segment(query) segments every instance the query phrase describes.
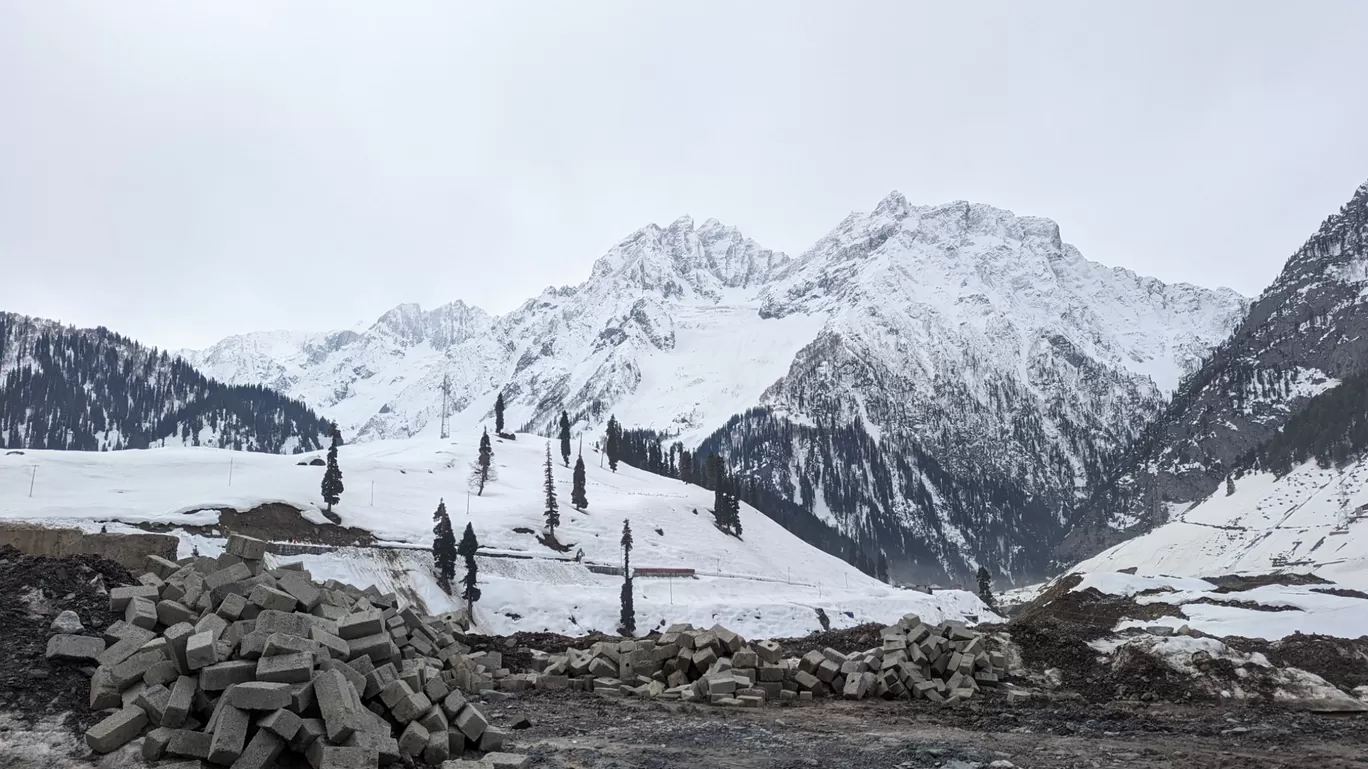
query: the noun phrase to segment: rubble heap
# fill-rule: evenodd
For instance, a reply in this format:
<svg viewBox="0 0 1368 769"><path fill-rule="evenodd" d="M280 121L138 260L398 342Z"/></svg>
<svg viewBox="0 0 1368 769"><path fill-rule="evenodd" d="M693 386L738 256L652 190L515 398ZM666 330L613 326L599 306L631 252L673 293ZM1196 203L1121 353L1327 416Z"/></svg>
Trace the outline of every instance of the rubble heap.
<svg viewBox="0 0 1368 769"><path fill-rule="evenodd" d="M938 702L967 700L985 686L996 686L1007 670L1004 655L988 650L986 637L955 621L928 626L913 614L882 630L882 646L862 653L844 654L831 648L810 652L800 658L785 658L781 647L773 641L749 642L718 624L707 630L676 624L656 639L597 642L587 650L568 649L563 656L533 650L534 673L501 677L497 686L512 691L528 688L580 688L605 696L634 696L755 707L771 702L793 702L831 695L847 698L922 698Z"/></svg>
<svg viewBox="0 0 1368 769"><path fill-rule="evenodd" d="M338 769L392 764L407 756L437 765L473 750L484 751L484 766L525 766L528 758L500 752L506 737L461 692L490 688L494 679L487 655L469 656L461 640L469 624L462 614L427 617L372 587L363 590L331 580L318 584L298 565L264 569L265 542L233 534L222 557L171 561L152 555L138 585L110 590L109 609L124 615L103 631L103 637L58 632L48 641L47 658L98 665L90 683L90 708L114 712L86 731L86 742L95 753L109 753L144 735L142 755L152 761L173 757L244 769L266 769L284 751L302 752L314 769Z"/></svg>

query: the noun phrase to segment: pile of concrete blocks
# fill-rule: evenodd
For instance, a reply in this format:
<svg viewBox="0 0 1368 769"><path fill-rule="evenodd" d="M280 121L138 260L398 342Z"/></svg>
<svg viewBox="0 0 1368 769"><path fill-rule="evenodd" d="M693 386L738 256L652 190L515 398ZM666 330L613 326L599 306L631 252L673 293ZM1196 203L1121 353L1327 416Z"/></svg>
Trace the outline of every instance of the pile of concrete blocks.
<svg viewBox="0 0 1368 769"><path fill-rule="evenodd" d="M62 633L51 638L48 657L97 664L90 688L90 708L114 711L86 732L86 742L95 753L109 753L142 736L142 754L148 761L186 760L242 769L266 769L285 751L301 752L314 769L372 767L413 759L437 766L473 751L485 752L484 765L518 766L525 757L502 753L506 736L461 691L488 687L494 674L461 643L467 626L463 616L427 617L372 587L363 590L330 580L318 585L298 564L266 569L264 541L232 534L223 557L172 561L152 555L138 585L110 590L110 609L124 617L104 630L104 639Z"/></svg>
<svg viewBox="0 0 1368 769"><path fill-rule="evenodd" d="M1006 673L1007 661L1002 653L990 651L987 636L970 629L962 623L950 621L934 625L926 625L915 615L908 615L881 630L882 646L864 652L847 655L828 649L808 653L798 662L800 685L805 689L824 686L832 693L848 699L860 699L877 696L886 699L921 698L944 703L970 699L984 687L996 687Z"/></svg>
<svg viewBox="0 0 1368 769"><path fill-rule="evenodd" d="M773 641L749 642L718 624L707 630L676 624L654 639L597 642L587 650L570 649L562 656L533 651L535 673L503 677L498 683L503 690L570 688L588 690L607 697L643 697L755 708L773 702L802 702L827 695L848 698L922 698L944 703L971 698L982 686L995 686L1006 670L1005 656L987 649L986 637L955 621L928 626L913 614L882 630L883 644L878 648L848 656L831 648L811 652L801 658L785 658L781 647Z"/></svg>

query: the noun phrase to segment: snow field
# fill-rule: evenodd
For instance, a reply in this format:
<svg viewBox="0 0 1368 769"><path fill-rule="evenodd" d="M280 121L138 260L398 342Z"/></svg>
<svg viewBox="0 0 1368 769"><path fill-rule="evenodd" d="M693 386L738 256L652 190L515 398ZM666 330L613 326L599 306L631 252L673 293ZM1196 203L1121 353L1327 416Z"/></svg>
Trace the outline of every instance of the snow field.
<svg viewBox="0 0 1368 769"><path fill-rule="evenodd" d="M1235 494L1227 496L1223 487L1164 526L1113 547L1071 568L1074 573L1111 572L1135 566L1143 574L1169 574L1195 577L1278 572L1310 572L1357 590L1368 590L1368 515L1356 512L1368 504L1368 462L1358 461L1341 470L1321 468L1309 460L1279 479L1270 473L1249 474L1237 480Z"/></svg>
<svg viewBox="0 0 1368 769"><path fill-rule="evenodd" d="M930 595L893 588L808 545L753 509L742 504L743 538L730 537L712 525L712 492L621 465L616 474L601 466L598 453L585 453L588 509L578 513L569 506L571 475L553 444L553 469L562 522L555 534L571 553L559 554L536 541L543 528L545 439L523 434L516 441L493 440L498 477L481 496L467 495L467 479L478 447L478 432L452 440L418 439L373 442L342 447L338 454L346 490L334 510L346 526L365 528L386 542L429 547L436 501L444 497L457 535L470 521L483 547L495 552L534 556L535 560L481 557L482 598L476 616L483 630L502 633L518 629L574 633L616 628L621 578L592 574L584 566L560 561L582 548L586 562L620 565L622 520L631 520L634 536L633 567L691 568L708 575L695 580L635 579L639 632L662 622L721 623L751 637L801 635L819 627L815 608L823 607L835 628L870 621L890 622L911 611L930 621L993 616L975 596L958 590ZM0 520L23 520L115 530L132 523L202 525L216 522L214 508L250 509L272 501L300 508L305 519L323 521L318 490L324 468L298 464L314 455L279 456L200 448L167 448L105 453L33 451L0 456ZM456 608L431 579L431 556L425 551L349 550L283 559L301 561L320 579L332 578L420 596L432 612ZM193 547L213 556L221 544L184 534L182 556Z"/></svg>

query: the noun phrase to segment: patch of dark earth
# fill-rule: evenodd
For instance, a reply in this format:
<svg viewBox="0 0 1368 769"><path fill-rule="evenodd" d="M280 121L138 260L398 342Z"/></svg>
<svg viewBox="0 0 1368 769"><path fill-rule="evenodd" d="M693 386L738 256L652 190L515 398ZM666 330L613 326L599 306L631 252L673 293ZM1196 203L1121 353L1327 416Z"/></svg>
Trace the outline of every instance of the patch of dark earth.
<svg viewBox="0 0 1368 769"><path fill-rule="evenodd" d="M160 533L179 530L207 537L226 538L229 531L273 542L296 541L302 543L344 547L373 545L375 540L372 534L364 529L314 523L305 519L299 509L285 503L267 503L245 511L239 511L229 508L215 509L219 516L218 524L203 526L177 523L125 522L129 525L145 531Z"/></svg>
<svg viewBox="0 0 1368 769"><path fill-rule="evenodd" d="M1194 600L1186 601L1181 605L1198 604L1221 606L1255 611L1272 612L1305 611L1299 607L1287 605L1272 605L1262 604L1252 601L1235 600L1229 601L1222 601L1205 596Z"/></svg>
<svg viewBox="0 0 1368 769"><path fill-rule="evenodd" d="M1082 576L1074 574L1060 580L1023 608L1012 620L1012 625L1039 625L1043 622L1066 624L1080 641L1087 641L1111 635L1118 622L1124 619L1151 621L1164 617L1187 618L1179 607L1164 603L1140 604L1132 598L1107 595L1094 588L1077 591L1072 589L1082 582Z"/></svg>
<svg viewBox="0 0 1368 769"><path fill-rule="evenodd" d="M1285 574L1276 573L1260 575L1231 575L1216 577L1202 577L1217 586L1212 592L1221 593L1242 592L1258 587L1270 585L1300 586L1307 585L1324 585L1333 584L1331 581L1313 574Z"/></svg>
<svg viewBox="0 0 1368 769"><path fill-rule="evenodd" d="M1261 653L1273 664L1280 667L1295 667L1320 676L1332 684L1346 691L1368 684L1368 636L1352 639L1297 633L1272 643L1258 638L1227 637L1222 640L1229 646L1243 653Z"/></svg>
<svg viewBox="0 0 1368 769"><path fill-rule="evenodd" d="M63 609L77 612L85 628L83 634L98 635L110 621L107 589L136 582L130 573L116 563L91 555L75 555L56 558L23 555L11 546L1 546L0 551L0 639L0 710L27 724L68 713L69 727L80 733L101 718L88 709L90 681L94 669L63 662L50 662L44 658L52 621Z"/></svg>
<svg viewBox="0 0 1368 769"><path fill-rule="evenodd" d="M1014 766L1022 769L1167 768L1364 767L1368 750L1368 717L1307 714L1276 709L1113 703L1103 705L1051 702L1025 706L979 701L948 709L925 701L825 701L815 705L736 709L643 700L617 700L580 692L528 692L490 707L500 718L526 714L533 727L514 733L517 750L533 756L533 766L557 769L692 769L699 767L735 767L739 769L854 769L944 767L959 769Z"/></svg>
<svg viewBox="0 0 1368 769"><path fill-rule="evenodd" d="M1353 598L1368 600L1368 593L1357 590L1345 588L1316 588L1312 587L1309 592L1318 593L1340 597Z"/></svg>

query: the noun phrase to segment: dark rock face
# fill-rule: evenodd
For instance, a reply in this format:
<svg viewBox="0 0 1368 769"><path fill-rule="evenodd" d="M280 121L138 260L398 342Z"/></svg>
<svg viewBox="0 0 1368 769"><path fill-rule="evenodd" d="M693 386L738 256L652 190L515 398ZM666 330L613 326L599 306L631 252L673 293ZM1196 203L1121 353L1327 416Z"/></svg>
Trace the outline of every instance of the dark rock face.
<svg viewBox="0 0 1368 769"><path fill-rule="evenodd" d="M1290 258L1278 278L1251 307L1245 319L1195 373L1186 378L1165 410L1109 469L1075 517L1070 531L1056 554L1061 563L1080 559L1165 521L1171 513L1213 493L1229 473L1248 467L1268 441L1320 394L1368 368L1368 245L1368 187L1367 183Z"/></svg>

